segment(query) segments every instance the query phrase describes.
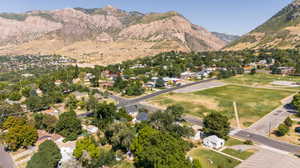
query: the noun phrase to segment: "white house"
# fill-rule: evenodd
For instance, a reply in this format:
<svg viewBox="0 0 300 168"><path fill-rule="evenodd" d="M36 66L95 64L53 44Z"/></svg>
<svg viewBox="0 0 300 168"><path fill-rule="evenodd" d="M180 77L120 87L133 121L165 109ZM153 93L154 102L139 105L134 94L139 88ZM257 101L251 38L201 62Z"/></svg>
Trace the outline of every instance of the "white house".
<svg viewBox="0 0 300 168"><path fill-rule="evenodd" d="M203 139L203 142L204 146L211 148L218 149L223 147L225 143L225 140L220 138L215 135L214 135L207 137Z"/></svg>

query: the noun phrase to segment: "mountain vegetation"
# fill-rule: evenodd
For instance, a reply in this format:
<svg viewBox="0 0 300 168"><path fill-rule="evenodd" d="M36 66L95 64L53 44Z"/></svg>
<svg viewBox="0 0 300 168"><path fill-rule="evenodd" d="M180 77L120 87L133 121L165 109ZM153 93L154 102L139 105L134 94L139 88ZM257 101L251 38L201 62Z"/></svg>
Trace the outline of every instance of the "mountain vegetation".
<svg viewBox="0 0 300 168"><path fill-rule="evenodd" d="M242 50L244 49L277 48L285 49L290 48L299 48L300 46L299 34L300 26L300 0L296 0L284 8L266 22L250 32L239 39L229 44L226 48L228 50Z"/></svg>

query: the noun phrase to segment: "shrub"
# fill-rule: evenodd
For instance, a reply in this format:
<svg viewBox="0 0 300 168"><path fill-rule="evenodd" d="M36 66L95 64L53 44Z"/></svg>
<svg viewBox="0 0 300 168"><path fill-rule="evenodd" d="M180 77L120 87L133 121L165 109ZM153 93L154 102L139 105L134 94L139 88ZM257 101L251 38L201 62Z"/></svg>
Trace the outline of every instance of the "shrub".
<svg viewBox="0 0 300 168"><path fill-rule="evenodd" d="M289 129L289 127L284 124L280 124L277 131L276 130L276 135L279 136L283 136L288 133Z"/></svg>
<svg viewBox="0 0 300 168"><path fill-rule="evenodd" d="M253 141L249 140L246 140L244 143L244 144L249 145L253 145L254 144Z"/></svg>
<svg viewBox="0 0 300 168"><path fill-rule="evenodd" d="M289 116L287 119L286 117L286 120L284 122L285 125L289 127L291 127L293 123L293 122Z"/></svg>

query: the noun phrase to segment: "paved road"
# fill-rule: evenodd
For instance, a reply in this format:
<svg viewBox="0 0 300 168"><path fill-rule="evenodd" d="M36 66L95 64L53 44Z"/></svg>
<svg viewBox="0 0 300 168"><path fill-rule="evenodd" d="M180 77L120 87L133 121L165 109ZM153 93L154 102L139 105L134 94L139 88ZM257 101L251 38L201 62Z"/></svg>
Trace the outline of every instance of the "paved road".
<svg viewBox="0 0 300 168"><path fill-rule="evenodd" d="M172 88L166 89L159 91L158 91L154 93L143 96L135 99L131 99L127 101L124 101L120 102L118 106L126 106L136 104L140 102L157 96L180 89L195 85L208 82L216 80L216 78L211 78L213 79L209 79L195 82L179 86L174 87Z"/></svg>
<svg viewBox="0 0 300 168"><path fill-rule="evenodd" d="M209 82L197 84L192 86L187 87L175 90L174 92L177 93L188 93L192 92L199 91L212 88L219 87L226 85L226 83L219 81L209 81Z"/></svg>
<svg viewBox="0 0 300 168"><path fill-rule="evenodd" d="M15 165L11 157L4 149L4 147L0 146L0 167L5 168L15 168Z"/></svg>
<svg viewBox="0 0 300 168"><path fill-rule="evenodd" d="M271 139L267 137L257 134L249 132L249 131L242 130L238 132L233 136L239 137L237 138L247 139L269 147L277 149L291 153L295 154L299 154L300 152L300 146L296 145L290 144L283 142Z"/></svg>
<svg viewBox="0 0 300 168"><path fill-rule="evenodd" d="M248 128L247 131L254 132L252 133L263 135L268 135L270 131L271 131L277 128L287 117L296 112L297 111L293 110L289 104L292 100L292 97L290 97L284 101L284 105L281 106L277 108L271 112L255 123Z"/></svg>
<svg viewBox="0 0 300 168"><path fill-rule="evenodd" d="M246 160L244 161L239 165L235 168L299 168L300 166L300 159L295 158L287 155L272 151L273 150L262 149L258 149L259 151L254 154Z"/></svg>

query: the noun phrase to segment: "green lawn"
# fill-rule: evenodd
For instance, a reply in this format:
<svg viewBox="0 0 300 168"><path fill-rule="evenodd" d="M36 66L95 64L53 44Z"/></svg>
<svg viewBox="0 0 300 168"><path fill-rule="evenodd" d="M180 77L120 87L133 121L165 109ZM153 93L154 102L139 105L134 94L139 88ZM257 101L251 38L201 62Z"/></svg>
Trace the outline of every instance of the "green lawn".
<svg viewBox="0 0 300 168"><path fill-rule="evenodd" d="M189 152L189 156L190 156L194 159L198 159L201 163L202 164L202 168L233 168L239 164L240 164L240 162L231 158L228 157L207 149L196 148Z"/></svg>
<svg viewBox="0 0 300 168"><path fill-rule="evenodd" d="M287 81L300 82L300 77L295 77L278 75L262 73L258 73L254 75L246 74L242 75L238 75L227 79L222 80L227 83L231 83L243 85L262 86L267 85L271 85L271 82L276 81ZM298 88L299 90L299 87Z"/></svg>
<svg viewBox="0 0 300 168"><path fill-rule="evenodd" d="M236 157L240 159L245 160L250 157L250 156L254 154L254 151L246 150L248 151L238 151L233 149L227 148L228 149L223 149L225 150L221 151L232 156Z"/></svg>
<svg viewBox="0 0 300 168"><path fill-rule="evenodd" d="M244 144L244 142L240 140L233 138L230 137L225 143L225 146L229 146L242 145Z"/></svg>
<svg viewBox="0 0 300 168"><path fill-rule="evenodd" d="M245 128L251 124L248 124L256 121L280 105L280 100L294 93L293 91L266 89L256 88L243 86L231 85L227 85L225 86L219 87L200 91L191 93L171 93L165 94L154 98L149 102L155 105L166 107L170 105L179 104L183 106L187 111L187 113L201 117L205 115L210 112L220 112L230 118L234 118L233 106L232 104L234 100L237 104L238 112L239 112L241 123L244 123Z"/></svg>

